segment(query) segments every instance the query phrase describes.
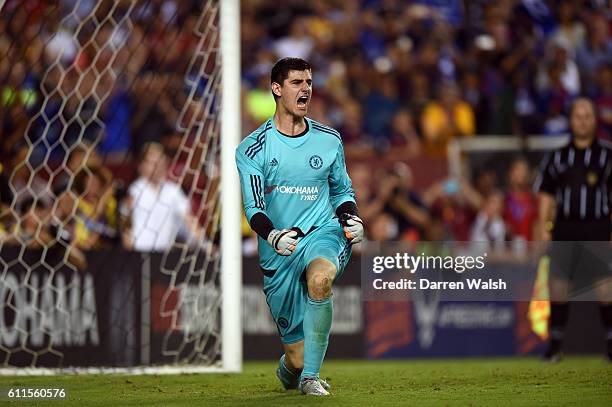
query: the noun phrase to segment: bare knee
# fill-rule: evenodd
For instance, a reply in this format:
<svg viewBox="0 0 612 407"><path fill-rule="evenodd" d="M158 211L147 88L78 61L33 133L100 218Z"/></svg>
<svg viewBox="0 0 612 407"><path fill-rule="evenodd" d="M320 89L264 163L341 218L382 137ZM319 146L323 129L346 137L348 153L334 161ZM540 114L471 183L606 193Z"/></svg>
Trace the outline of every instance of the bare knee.
<svg viewBox="0 0 612 407"><path fill-rule="evenodd" d="M336 273L336 269L334 264L327 260L321 259L317 259L310 264L307 273L307 278L308 292L311 299L318 300L323 300L330 297L332 293L332 284Z"/></svg>

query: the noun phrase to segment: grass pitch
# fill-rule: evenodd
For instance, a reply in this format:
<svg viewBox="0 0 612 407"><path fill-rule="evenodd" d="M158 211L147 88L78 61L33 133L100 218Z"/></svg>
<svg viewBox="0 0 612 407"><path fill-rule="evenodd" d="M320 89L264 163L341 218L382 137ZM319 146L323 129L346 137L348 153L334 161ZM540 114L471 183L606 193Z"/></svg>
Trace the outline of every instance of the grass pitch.
<svg viewBox="0 0 612 407"><path fill-rule="evenodd" d="M274 374L276 362L253 362L245 364L243 373L239 375L217 374L162 376L69 376L45 377L0 377L0 387L16 386L63 387L68 389L68 400L63 402L43 401L10 403L18 405L117 406L160 406L243 405L290 406L295 405L356 406L367 405L372 407L404 405L425 406L612 406L612 365L599 357L568 358L558 365L547 365L533 358L496 359L371 361L326 361L322 375L332 386L332 396L323 398L301 396L295 391L283 391Z"/></svg>

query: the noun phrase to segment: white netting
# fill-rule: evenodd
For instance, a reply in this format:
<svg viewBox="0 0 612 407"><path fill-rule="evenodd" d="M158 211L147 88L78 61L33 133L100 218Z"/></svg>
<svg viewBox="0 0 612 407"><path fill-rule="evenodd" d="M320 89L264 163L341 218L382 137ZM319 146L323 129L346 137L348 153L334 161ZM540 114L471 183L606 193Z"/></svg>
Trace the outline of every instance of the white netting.
<svg viewBox="0 0 612 407"><path fill-rule="evenodd" d="M175 175L182 183L186 179L192 180L188 186L188 198L199 195L202 203L194 216L198 219L203 219L202 226L206 242L211 242L218 233L220 211L219 204L219 163L220 143L219 116L221 68L219 48L219 32L218 27L219 5L209 0L205 5L195 27L198 40L185 77L185 82L189 90L178 120L178 128L183 136L174 163L184 160L183 170ZM162 265L162 272L174 277L178 269L187 269L182 283L173 282L164 295L162 303L162 316L172 316L172 328L164 335L163 354L172 357L174 361L212 363L218 359L221 345L219 310L221 302L218 274L220 267L220 257L213 244L200 245L193 251L187 245L175 242L173 249L183 251L178 265L165 256ZM177 288L182 294L176 307L166 310L167 300ZM180 332L180 339L173 344L176 331ZM200 183L200 177L207 177L206 182ZM180 311L182 316L180 325L177 318Z"/></svg>
<svg viewBox="0 0 612 407"><path fill-rule="evenodd" d="M220 359L220 257L217 247L220 217L219 198L219 166L220 140L219 117L221 65L219 47L219 2L137 1L114 0L102 1L79 0L41 6L39 20L32 26L18 4L8 4L0 18L0 72L3 105L7 112L26 94L36 101L23 100L23 114L29 119L17 139L19 118L0 114L0 123L14 131L9 137L15 141L9 160L11 203L0 207L0 367L23 366L65 367L77 362L65 356L81 345L84 352L106 351L110 358L92 358L94 365L108 365L171 364L214 364ZM175 192L189 205L181 226L159 255L131 256L117 247L134 248L134 223L138 188L128 187L138 169L138 151L145 141L157 141L146 131L134 132L161 115L173 126L162 131L170 148L169 182L181 186L183 193ZM10 81L21 66L38 85L24 93ZM130 270L106 270L109 279L83 270L108 267L132 267ZM145 222L145 230L159 235L153 226L156 215L152 209ZM98 297L99 281L107 285L110 299ZM131 130L131 146L121 144L127 131ZM129 348L128 356L117 356L116 349ZM100 304L109 304L109 309L100 310ZM128 104L121 96L132 97ZM29 42L24 48L17 41Z"/></svg>

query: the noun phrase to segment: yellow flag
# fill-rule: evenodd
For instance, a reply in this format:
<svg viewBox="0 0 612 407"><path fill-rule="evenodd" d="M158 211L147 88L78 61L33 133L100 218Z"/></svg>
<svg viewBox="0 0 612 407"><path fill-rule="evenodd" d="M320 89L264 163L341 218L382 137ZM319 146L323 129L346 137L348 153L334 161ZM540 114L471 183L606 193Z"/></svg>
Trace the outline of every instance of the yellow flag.
<svg viewBox="0 0 612 407"><path fill-rule="evenodd" d="M547 339L549 334L548 329L548 323L550 316L550 308L548 280L550 260L548 256L543 256L540 260L538 266L537 274L534 285L532 295L532 299L530 302L528 312L528 318L531 324L532 331L543 340Z"/></svg>

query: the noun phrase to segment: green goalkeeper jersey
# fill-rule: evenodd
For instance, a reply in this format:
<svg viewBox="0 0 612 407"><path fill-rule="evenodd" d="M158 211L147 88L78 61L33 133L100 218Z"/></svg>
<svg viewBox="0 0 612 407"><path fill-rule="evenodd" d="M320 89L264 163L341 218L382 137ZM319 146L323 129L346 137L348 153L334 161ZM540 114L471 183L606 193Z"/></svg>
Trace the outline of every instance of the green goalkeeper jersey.
<svg viewBox="0 0 612 407"><path fill-rule="evenodd" d="M305 117L307 129L301 135L290 137L278 131L272 118L268 120L241 142L236 151L236 160L240 177L245 214L249 222L255 213L262 212L270 218L276 229L299 227L305 234L314 227L323 225L335 217L335 209L341 204L348 201L356 202L351 182L346 170L342 140L338 131ZM260 264L264 267L274 267L278 256L269 244L260 238L259 245Z"/></svg>

